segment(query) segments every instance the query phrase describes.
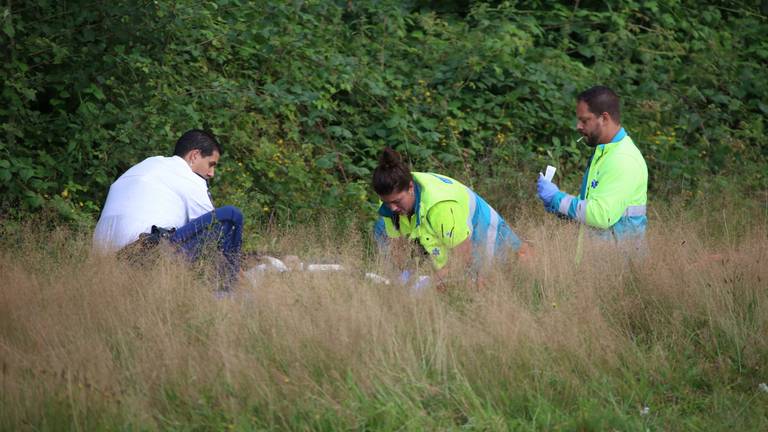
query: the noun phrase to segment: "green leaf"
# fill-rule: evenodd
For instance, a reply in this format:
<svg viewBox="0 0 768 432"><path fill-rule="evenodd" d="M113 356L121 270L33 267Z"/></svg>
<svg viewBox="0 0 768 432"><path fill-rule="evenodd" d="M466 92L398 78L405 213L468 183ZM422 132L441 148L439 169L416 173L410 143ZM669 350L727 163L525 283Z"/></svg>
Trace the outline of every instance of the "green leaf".
<svg viewBox="0 0 768 432"><path fill-rule="evenodd" d="M339 126L332 126L328 128L328 132L337 137L348 138L352 138L352 134L349 130Z"/></svg>
<svg viewBox="0 0 768 432"><path fill-rule="evenodd" d="M13 38L15 35L15 30L12 24L11 19L7 18L4 20L3 27L3 31L9 38Z"/></svg>
<svg viewBox="0 0 768 432"><path fill-rule="evenodd" d="M321 157L316 160L315 164L318 168L323 169L328 169L332 168L335 164L336 158L336 153L331 153Z"/></svg>

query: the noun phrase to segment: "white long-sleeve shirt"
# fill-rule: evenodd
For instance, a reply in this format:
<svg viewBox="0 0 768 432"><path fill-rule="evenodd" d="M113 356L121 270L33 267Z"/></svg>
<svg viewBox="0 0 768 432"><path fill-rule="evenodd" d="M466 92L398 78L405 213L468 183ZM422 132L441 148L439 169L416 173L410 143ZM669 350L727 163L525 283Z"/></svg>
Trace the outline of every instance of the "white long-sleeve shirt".
<svg viewBox="0 0 768 432"><path fill-rule="evenodd" d="M136 240L140 234L150 232L153 224L163 228L180 227L192 220L214 209L205 180L193 172L185 160L177 156L170 157L157 156L146 159L128 170L111 185L105 204L95 230L93 241L94 248L103 252L115 251Z"/></svg>

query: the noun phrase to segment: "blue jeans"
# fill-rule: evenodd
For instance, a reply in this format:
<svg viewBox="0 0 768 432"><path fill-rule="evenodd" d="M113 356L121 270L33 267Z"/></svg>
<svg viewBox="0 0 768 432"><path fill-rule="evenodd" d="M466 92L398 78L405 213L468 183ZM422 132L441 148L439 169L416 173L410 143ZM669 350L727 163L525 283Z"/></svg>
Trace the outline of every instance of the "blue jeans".
<svg viewBox="0 0 768 432"><path fill-rule="evenodd" d="M201 216L178 228L170 239L171 243L177 245L187 258L193 261L198 259L204 248L205 244L215 243L217 248L221 252L225 259L217 268L219 274L222 278L222 289L228 290L237 278L240 268L240 252L242 240L243 216L240 210L233 206L224 206Z"/></svg>

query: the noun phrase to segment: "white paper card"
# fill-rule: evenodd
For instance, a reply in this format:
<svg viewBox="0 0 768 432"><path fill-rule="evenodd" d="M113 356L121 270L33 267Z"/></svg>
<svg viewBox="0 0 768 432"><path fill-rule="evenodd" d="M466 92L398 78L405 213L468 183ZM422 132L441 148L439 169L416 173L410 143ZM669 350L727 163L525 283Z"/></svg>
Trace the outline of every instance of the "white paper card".
<svg viewBox="0 0 768 432"><path fill-rule="evenodd" d="M544 176L546 180L551 182L555 174L556 170L556 168L548 165L545 172L545 176Z"/></svg>

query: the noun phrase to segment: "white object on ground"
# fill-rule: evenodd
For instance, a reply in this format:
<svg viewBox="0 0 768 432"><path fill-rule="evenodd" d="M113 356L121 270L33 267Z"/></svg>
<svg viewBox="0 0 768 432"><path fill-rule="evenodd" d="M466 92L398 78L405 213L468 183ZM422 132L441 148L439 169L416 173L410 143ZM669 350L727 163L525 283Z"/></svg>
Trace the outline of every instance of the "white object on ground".
<svg viewBox="0 0 768 432"><path fill-rule="evenodd" d="M261 263L250 268L247 272L262 272L266 271L271 268L272 268L271 265L266 265L268 264Z"/></svg>
<svg viewBox="0 0 768 432"><path fill-rule="evenodd" d="M268 261L271 266L275 269L280 272L284 272L289 271L289 269L285 264L283 261L274 257L264 255L262 258Z"/></svg>
<svg viewBox="0 0 768 432"><path fill-rule="evenodd" d="M760 383L758 386L759 390L764 392L767 393L768 393L768 384L764 383Z"/></svg>
<svg viewBox="0 0 768 432"><path fill-rule="evenodd" d="M279 272L300 271L320 272L331 271L344 271L345 269L341 264L306 264L301 262L297 257L289 256L284 261L274 257L265 255L260 258L265 261L250 268L243 274L253 286L257 286L265 272L275 271ZM387 278L371 272L367 272L364 277L378 284L390 285L391 281ZM429 276L419 276L412 286L412 290L419 291L429 285L430 281Z"/></svg>
<svg viewBox="0 0 768 432"><path fill-rule="evenodd" d="M640 415L643 416L647 416L650 412L650 410L648 406L644 406L640 411Z"/></svg>
<svg viewBox="0 0 768 432"><path fill-rule="evenodd" d="M288 269L292 271L304 271L304 263L295 255L287 255L282 258L282 260Z"/></svg>
<svg viewBox="0 0 768 432"><path fill-rule="evenodd" d="M307 271L339 271L343 270L343 266L336 264L309 264L305 267Z"/></svg>
<svg viewBox="0 0 768 432"><path fill-rule="evenodd" d="M364 274L366 278L376 283L387 285L391 284L390 283L390 280L382 276L376 274L374 273L368 272Z"/></svg>
<svg viewBox="0 0 768 432"><path fill-rule="evenodd" d="M546 180L551 182L555 174L556 170L556 168L552 166L548 165L545 172L544 177Z"/></svg>

